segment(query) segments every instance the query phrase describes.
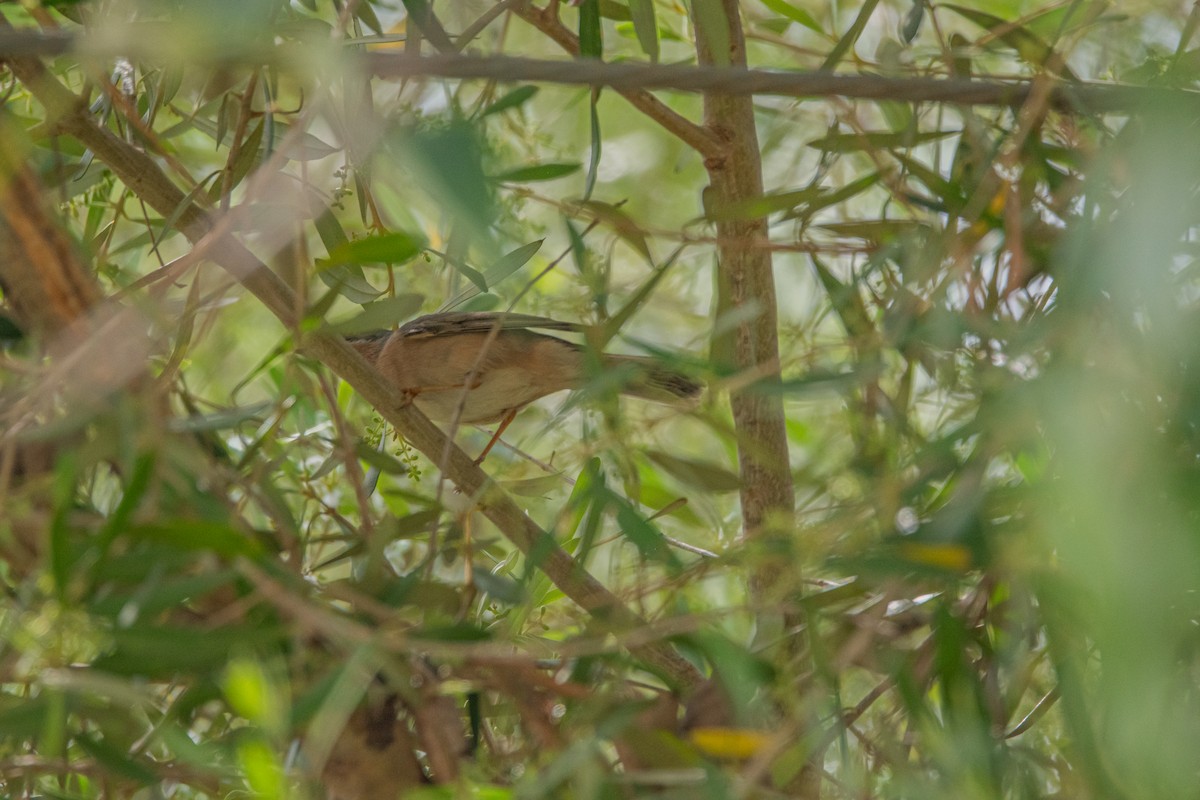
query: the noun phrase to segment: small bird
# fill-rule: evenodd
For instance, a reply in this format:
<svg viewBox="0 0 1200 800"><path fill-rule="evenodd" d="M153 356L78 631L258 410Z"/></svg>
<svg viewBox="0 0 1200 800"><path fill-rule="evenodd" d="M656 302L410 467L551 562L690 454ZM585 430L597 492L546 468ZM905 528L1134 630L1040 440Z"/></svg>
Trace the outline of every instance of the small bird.
<svg viewBox="0 0 1200 800"><path fill-rule="evenodd" d="M500 423L497 431L476 462L482 461L519 410L543 396L582 385L585 375L585 354L581 346L534 330L579 331L585 326L525 314L481 312L434 313L412 320L394 331L381 331L350 337L346 340L433 421L450 422L461 405L460 422L470 424ZM605 354L601 356L603 369L627 370L629 379L619 387L622 393L662 402L671 402L698 396L702 384L647 357Z"/></svg>

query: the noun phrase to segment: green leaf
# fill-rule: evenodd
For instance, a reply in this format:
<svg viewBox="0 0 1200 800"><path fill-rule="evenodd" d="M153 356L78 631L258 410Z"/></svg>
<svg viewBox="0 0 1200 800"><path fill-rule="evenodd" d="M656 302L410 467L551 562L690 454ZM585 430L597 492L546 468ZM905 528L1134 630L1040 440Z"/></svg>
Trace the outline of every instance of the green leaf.
<svg viewBox="0 0 1200 800"><path fill-rule="evenodd" d="M492 180L499 182L521 183L554 180L576 172L582 168L578 163L545 163L511 170L495 175Z"/></svg>
<svg viewBox="0 0 1200 800"><path fill-rule="evenodd" d="M323 260L317 259L316 264L318 268L317 274L321 281L328 287L352 302L362 305L377 299L384 290L377 289L368 281L360 265L354 264L344 264L332 266L325 266Z"/></svg>
<svg viewBox="0 0 1200 800"><path fill-rule="evenodd" d="M69 517L74 505L74 495L80 468L78 453L72 450L66 450L58 457L55 465L53 489L54 511L50 526L50 565L56 591L60 599L65 599L70 581L75 557L71 549Z"/></svg>
<svg viewBox="0 0 1200 800"><path fill-rule="evenodd" d="M951 4L943 4L938 7L951 10L970 20L991 33L1014 50L1028 64L1042 68L1069 81L1078 82L1079 78L1066 66L1065 61L1049 44L1028 29L982 11Z"/></svg>
<svg viewBox="0 0 1200 800"><path fill-rule="evenodd" d="M209 551L227 558L242 556L255 558L263 554L264 549L260 543L249 535L224 524L195 519L175 519L158 522L151 522L128 527L124 530L130 537L156 542L187 551Z"/></svg>
<svg viewBox="0 0 1200 800"><path fill-rule="evenodd" d="M322 213L316 216L314 220L314 225L321 240L327 252L331 253L348 244L349 239L331 208L326 206Z"/></svg>
<svg viewBox="0 0 1200 800"><path fill-rule="evenodd" d="M794 397L805 396L830 392L842 393L862 386L881 376L882 368L863 365L849 371L834 371L812 370L802 377L776 381L762 381L747 387L746 391L758 394L776 394Z"/></svg>
<svg viewBox="0 0 1200 800"><path fill-rule="evenodd" d="M592 214L601 221L608 225L627 243L653 265L653 257L650 251L646 235L640 226L627 214L617 206L612 204L594 200L583 200L578 205Z"/></svg>
<svg viewBox="0 0 1200 800"><path fill-rule="evenodd" d="M645 453L649 459L673 477L690 486L707 491L716 493L738 491L741 487L741 480L737 474L721 466L692 459L675 456L661 451L650 450Z"/></svg>
<svg viewBox="0 0 1200 800"><path fill-rule="evenodd" d="M329 265L381 263L398 264L406 262L421 252L426 245L423 237L403 232L393 232L387 234L372 236L357 240L344 242L334 248L329 254L329 258L322 263Z"/></svg>
<svg viewBox="0 0 1200 800"><path fill-rule="evenodd" d="M847 52L851 50L861 35L880 0L865 0L854 22L846 33L839 40L820 67L820 71L832 71L841 61Z"/></svg>
<svg viewBox="0 0 1200 800"><path fill-rule="evenodd" d="M588 58L601 59L603 54L602 31L600 21L600 10L598 0L581 0L579 7L579 27L578 31L580 52L581 57Z"/></svg>
<svg viewBox="0 0 1200 800"><path fill-rule="evenodd" d="M730 27L721 0L691 0L695 16L697 32L703 39L712 62L716 66L730 66Z"/></svg>
<svg viewBox="0 0 1200 800"><path fill-rule="evenodd" d="M149 486L157 464L154 452L140 454L137 459L121 500L97 536L97 543L102 553L106 553L113 540L125 527Z"/></svg>
<svg viewBox="0 0 1200 800"><path fill-rule="evenodd" d="M563 480L560 476L552 474L533 478L507 481L500 482L503 489L511 494L524 497L548 497L554 492L562 488Z"/></svg>
<svg viewBox="0 0 1200 800"><path fill-rule="evenodd" d="M961 193L956 186L941 175L918 160L902 154L895 154L896 159L905 167L905 172L918 180L942 202L946 208L953 210L959 209L964 201Z"/></svg>
<svg viewBox="0 0 1200 800"><path fill-rule="evenodd" d="M114 746L106 740L92 736L86 733L76 733L72 740L108 771L112 773L145 785L156 783L160 779L149 765L131 757L121 749Z"/></svg>
<svg viewBox="0 0 1200 800"><path fill-rule="evenodd" d="M597 179L598 169L602 153L602 138L597 106L599 95L598 90L592 90L591 95L591 101L589 105L589 115L590 147L588 169L586 177L583 198L586 202L591 196Z"/></svg>
<svg viewBox="0 0 1200 800"><path fill-rule="evenodd" d="M818 276L830 299L833 309L852 338L864 341L875 334L875 327L858 290L854 284L847 285L841 282L826 265L814 255L810 259Z"/></svg>
<svg viewBox="0 0 1200 800"><path fill-rule="evenodd" d="M241 148L234 162L229 168L231 176L230 187L237 187L259 161L265 125L261 120L242 143ZM213 184L213 189L219 192L222 187L222 182L218 181Z"/></svg>
<svg viewBox="0 0 1200 800"><path fill-rule="evenodd" d="M901 38L906 44L911 44L916 37L919 31L924 18L925 6L925 0L912 0L912 6L906 15L900 33Z"/></svg>
<svg viewBox="0 0 1200 800"><path fill-rule="evenodd" d="M120 592L110 584L95 602L89 603L89 611L94 615L116 618L119 614L124 621L131 616L136 619L151 619L156 615L179 607L188 602L236 581L240 575L231 568L222 570L186 576L157 583L158 578L152 575L144 577L130 592ZM114 583L119 582L120 574L129 571L119 564L115 570L106 568L101 577ZM164 563L156 562L156 566L167 567Z"/></svg>
<svg viewBox="0 0 1200 800"><path fill-rule="evenodd" d="M629 0L629 6L632 23L640 45L652 62L657 62L659 57L659 47L657 25L653 0Z"/></svg>
<svg viewBox="0 0 1200 800"><path fill-rule="evenodd" d="M477 285L461 292L442 306L443 310L457 307L462 303L480 294L488 291L524 266L539 250L545 239L539 239L514 249L497 260L482 273L481 278L482 289Z"/></svg>
<svg viewBox="0 0 1200 800"><path fill-rule="evenodd" d="M538 93L540 87L534 86L521 86L503 95L483 110L479 116L484 117L519 107Z"/></svg>
<svg viewBox="0 0 1200 800"><path fill-rule="evenodd" d="M762 4L772 11L819 34L825 35L825 31L817 21L808 12L789 3L784 0L760 0Z"/></svg>
<svg viewBox="0 0 1200 800"><path fill-rule="evenodd" d="M492 638L489 633L475 625L465 622L455 624L425 627L414 631L409 635L414 639L453 642L470 642L487 641Z"/></svg>
<svg viewBox="0 0 1200 800"><path fill-rule="evenodd" d="M819 227L843 237L863 239L877 244L894 240L904 235L911 234L927 235L930 229L927 223L910 220L864 220L854 222L821 224Z"/></svg>
<svg viewBox="0 0 1200 800"><path fill-rule="evenodd" d="M370 2L358 2L353 6L354 10L354 15L378 35L383 35L384 29Z"/></svg>
<svg viewBox="0 0 1200 800"><path fill-rule="evenodd" d="M643 558L662 563L678 571L682 566L660 531L641 516L628 502L609 492L609 502L616 506L616 519L623 535L636 546Z"/></svg>
<svg viewBox="0 0 1200 800"><path fill-rule="evenodd" d="M631 10L619 0L599 0L599 13L602 18L610 19L619 22L627 22L631 21Z"/></svg>
<svg viewBox="0 0 1200 800"><path fill-rule="evenodd" d="M831 133L809 142L806 146L824 151L843 153L865 150L872 151L883 149L907 149L923 143L934 141L958 134L962 131L954 130L918 132L914 130L899 131L880 131L849 133Z"/></svg>
<svg viewBox="0 0 1200 800"><path fill-rule="evenodd" d="M810 217L818 211L849 199L857 195L878 183L882 176L878 173L873 173L856 180L834 191L823 192L816 197L809 200L804 206L784 215L782 219L801 218Z"/></svg>
<svg viewBox="0 0 1200 800"><path fill-rule="evenodd" d="M288 630L280 626L227 625L203 629L178 626L159 626L139 625L112 631L113 649L92 664L96 669L110 673L167 678L177 674L204 675L224 668L231 653L236 651L255 652L278 649L290 638Z"/></svg>
<svg viewBox="0 0 1200 800"><path fill-rule="evenodd" d="M486 142L483 137L483 125L456 117L439 124L412 125L396 129L390 141L416 178L416 184L453 216L453 225L462 225L464 230L477 240L488 241L490 230L496 219L497 210L491 184L486 175L483 165Z"/></svg>
<svg viewBox="0 0 1200 800"><path fill-rule="evenodd" d="M472 570L472 579L475 585L493 599L505 605L516 605L524 601L525 597L521 584L510 578L476 566Z"/></svg>
<svg viewBox="0 0 1200 800"><path fill-rule="evenodd" d="M872 173L836 190L831 190L818 186L810 186L799 190L769 194L744 200L725 207L717 207L710 210L709 217L713 220L762 218L778 211L789 211L785 219L809 216L822 208L847 200L876 184L880 179L880 173Z"/></svg>
<svg viewBox="0 0 1200 800"><path fill-rule="evenodd" d="M392 327L399 321L407 319L420 309L424 299L420 294L402 294L396 296L365 304L361 312L348 319L329 326L331 330L344 336L369 332Z"/></svg>
<svg viewBox="0 0 1200 800"><path fill-rule="evenodd" d="M601 348L622 329L625 324L648 299L653 291L685 248L682 244L661 266L657 268L643 284L633 293L628 301L614 314L606 322L600 337L596 340L595 347Z"/></svg>
<svg viewBox="0 0 1200 800"><path fill-rule="evenodd" d="M466 264L461 262L447 260L447 263L456 271L468 279L479 292L487 292L488 288L486 280L483 274Z"/></svg>
<svg viewBox="0 0 1200 800"><path fill-rule="evenodd" d="M317 259L317 275L324 284L357 304L365 304L377 298L382 292L371 285L358 264L346 263L323 267L323 260ZM349 240L332 210L328 207L314 219L314 225L327 251L331 253L350 246Z"/></svg>
<svg viewBox="0 0 1200 800"><path fill-rule="evenodd" d="M713 221L758 219L779 211L788 210L816 199L828 190L817 185L797 190L765 194L761 196L748 198L726 205L710 205L706 210L706 217Z"/></svg>
<svg viewBox="0 0 1200 800"><path fill-rule="evenodd" d="M270 136L269 141L274 149L278 150L281 146L287 144L288 148L280 151L291 160L300 161L319 160L341 152L341 148L328 144L315 136L306 132L302 132L297 136L288 136L292 129L289 125L275 121L271 121L268 126L270 130ZM267 117L266 120L273 120L273 117Z"/></svg>
<svg viewBox="0 0 1200 800"><path fill-rule="evenodd" d="M386 474L405 475L411 471L411 467L388 453L380 450L360 440L355 447L355 453L362 460L368 464Z"/></svg>
<svg viewBox="0 0 1200 800"><path fill-rule="evenodd" d="M44 725L50 709L47 694L40 694L35 697L14 697L6 694L0 696L0 739L30 740L38 736Z"/></svg>
<svg viewBox="0 0 1200 800"><path fill-rule="evenodd" d="M233 429L245 421L257 419L275 404L269 401L264 401L259 403L236 407L209 414L196 414L171 419L168 424L171 431L178 433L194 433Z"/></svg>

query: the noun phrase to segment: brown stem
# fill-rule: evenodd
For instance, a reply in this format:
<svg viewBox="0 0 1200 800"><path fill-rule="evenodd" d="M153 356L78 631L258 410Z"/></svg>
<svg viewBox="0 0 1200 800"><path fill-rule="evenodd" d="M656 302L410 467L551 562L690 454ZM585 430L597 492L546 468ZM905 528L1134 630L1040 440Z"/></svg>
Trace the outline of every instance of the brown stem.
<svg viewBox="0 0 1200 800"><path fill-rule="evenodd" d="M756 384L778 382L780 369L776 299L771 251L754 245L768 239L766 219L725 219L716 220L718 267L718 316L755 309L730 332L718 334L713 341L713 357L741 372L755 371L766 376ZM732 391L730 398L738 444L743 535L749 542L793 529L795 502L782 400L778 393L763 392L753 385ZM704 158L710 184L705 191L706 206L727 209L763 194L762 166L752 96L707 91L703 98L705 127L724 144L722 153ZM746 67L746 51L738 0L708 0L723 11L724 30L714 30L713 14L698 13L699 0L691 5L698 59L703 66L723 61L735 67ZM794 560L771 559L761 561L750 578L751 601L787 631L798 626L802 620L771 613L786 586L799 585L800 576ZM820 797L823 753L814 753L792 787L803 798ZM727 44L727 53L712 53L712 47Z"/></svg>
<svg viewBox="0 0 1200 800"><path fill-rule="evenodd" d="M778 380L779 368L776 298L770 251L754 245L768 238L765 218L749 219L721 219L716 222L719 265L719 315L749 307L757 310L754 317L740 323L733 331L713 341L714 356L740 371L767 370L768 380ZM737 390L730 396L738 441L744 535L752 539L772 530L789 530L793 520L794 490L790 472L782 401L779 395L750 389ZM731 207L763 193L761 160L751 97L712 92L704 95L704 117L709 133L724 143L721 154L704 159L710 182L706 198L716 207ZM737 0L722 0L728 31L725 37L707 29L704 15L694 14L700 63L709 65L716 60L708 42L729 41L728 63L737 67L746 65L745 46ZM770 564L753 577L756 600L766 600L781 578L779 568Z"/></svg>
<svg viewBox="0 0 1200 800"><path fill-rule="evenodd" d="M719 152L722 144L709 131L677 113L645 89L628 87L616 89L628 102L667 131L705 156ZM578 57L580 51L578 38L559 21L554 5L544 9L519 4L514 9L514 13L554 41L568 54Z"/></svg>

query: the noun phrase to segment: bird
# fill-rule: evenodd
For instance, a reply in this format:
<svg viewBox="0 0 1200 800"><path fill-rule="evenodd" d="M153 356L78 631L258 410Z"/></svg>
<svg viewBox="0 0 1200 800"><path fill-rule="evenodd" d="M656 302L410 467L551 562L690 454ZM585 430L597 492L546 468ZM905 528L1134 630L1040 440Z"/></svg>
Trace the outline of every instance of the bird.
<svg viewBox="0 0 1200 800"><path fill-rule="evenodd" d="M383 330L346 337L348 342L390 382L434 422L451 422L457 417L462 424L498 424L496 432L475 463L482 461L520 410L542 397L582 385L587 372L585 348L566 340L537 331L584 331L582 324L511 312L440 312L416 318L393 330ZM669 404L698 397L703 384L653 358L605 353L599 356L602 369L627 371L627 379L619 386L622 393Z"/></svg>

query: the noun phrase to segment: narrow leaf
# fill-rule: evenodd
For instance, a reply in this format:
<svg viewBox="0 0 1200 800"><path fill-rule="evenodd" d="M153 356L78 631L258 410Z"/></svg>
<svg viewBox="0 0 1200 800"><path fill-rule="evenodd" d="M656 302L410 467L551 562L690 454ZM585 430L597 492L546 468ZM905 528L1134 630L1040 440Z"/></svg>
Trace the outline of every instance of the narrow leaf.
<svg viewBox="0 0 1200 800"><path fill-rule="evenodd" d="M784 0L760 0L762 4L772 11L817 33L824 35L825 31L815 19L808 12L789 3Z"/></svg>
<svg viewBox="0 0 1200 800"><path fill-rule="evenodd" d="M481 277L485 288L481 290L477 286L473 286L461 292L444 304L440 310L447 310L458 306L495 286L523 267L538 251L545 239L538 239L515 249L501 257L484 271Z"/></svg>
<svg viewBox="0 0 1200 800"><path fill-rule="evenodd" d="M681 482L699 489L715 493L737 491L741 486L741 481L738 475L723 467L713 464L692 459L674 456L664 452L651 450L646 453L647 457L666 472Z"/></svg>
<svg viewBox="0 0 1200 800"><path fill-rule="evenodd" d="M602 33L600 21L600 10L598 0L582 0L579 6L579 39L580 55L584 58L590 58L601 59L603 54Z"/></svg>
<svg viewBox="0 0 1200 800"><path fill-rule="evenodd" d="M581 169L581 165L574 163L546 163L526 167L518 168L501 173L493 177L494 181L500 182L519 183L554 180L573 173Z"/></svg>
<svg viewBox="0 0 1200 800"><path fill-rule="evenodd" d="M985 12L950 4L944 4L939 7L952 10L990 32L997 38L1013 49L1026 63L1043 68L1050 72L1073 82L1078 82L1079 78L1067 67L1062 56L1055 51L1051 45L1023 26L1017 25Z"/></svg>
<svg viewBox="0 0 1200 800"><path fill-rule="evenodd" d="M881 149L899 149L910 148L923 143L934 141L958 134L962 131L954 130L917 132L912 130L898 131L877 131L846 133L831 133L807 143L807 146L824 151L844 153L864 150L873 151Z"/></svg>
<svg viewBox="0 0 1200 800"><path fill-rule="evenodd" d="M730 38L729 23L721 0L692 0L698 34L702 37L709 52L709 57L715 66L730 66Z"/></svg>
<svg viewBox="0 0 1200 800"><path fill-rule="evenodd" d="M349 335L392 327L396 322L406 319L419 310L424 299L420 294L407 293L369 303L362 306L361 312L350 318L331 326L331 330L343 335Z"/></svg>
<svg viewBox="0 0 1200 800"><path fill-rule="evenodd" d="M852 26L837 43L820 67L820 71L832 71L853 47L861 35L880 0L866 0L860 10Z"/></svg>
<svg viewBox="0 0 1200 800"><path fill-rule="evenodd" d="M585 182L584 201L590 198L596 182L599 162L601 158L602 146L601 130L597 107L599 93L595 89L591 94L591 101L589 105L590 121L590 150L588 170Z"/></svg>
<svg viewBox="0 0 1200 800"><path fill-rule="evenodd" d="M628 244L652 264L653 260L645 233L636 222L617 206L609 203L591 200L584 200L579 205L609 226Z"/></svg>
<svg viewBox="0 0 1200 800"><path fill-rule="evenodd" d="M811 199L802 207L793 212L784 215L783 219L787 219L811 216L821 209L843 202L859 194L879 182L881 178L881 173L871 173L837 190L824 192Z"/></svg>
<svg viewBox="0 0 1200 800"><path fill-rule="evenodd" d="M480 113L480 117L488 116L519 107L538 93L540 87L534 86L522 86L507 93L499 98Z"/></svg>
<svg viewBox="0 0 1200 800"><path fill-rule="evenodd" d="M682 566L677 557L668 545L661 532L649 523L626 502L612 494L609 500L617 505L617 522L624 536L635 545L642 556L648 560L660 562L677 569Z"/></svg>
<svg viewBox="0 0 1200 800"><path fill-rule="evenodd" d="M659 57L659 47L657 27L653 0L629 0L629 4L632 21L640 46L652 62L657 62Z"/></svg>
<svg viewBox="0 0 1200 800"><path fill-rule="evenodd" d="M328 260L324 263L329 265L382 263L399 264L409 260L419 253L426 246L423 237L403 232L395 232L341 243L330 252Z"/></svg>

